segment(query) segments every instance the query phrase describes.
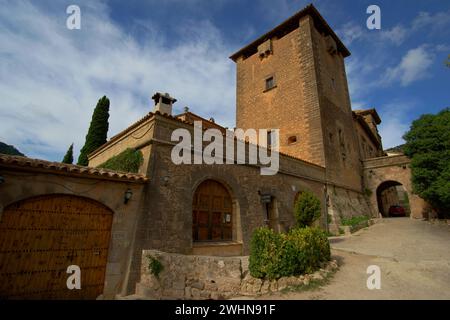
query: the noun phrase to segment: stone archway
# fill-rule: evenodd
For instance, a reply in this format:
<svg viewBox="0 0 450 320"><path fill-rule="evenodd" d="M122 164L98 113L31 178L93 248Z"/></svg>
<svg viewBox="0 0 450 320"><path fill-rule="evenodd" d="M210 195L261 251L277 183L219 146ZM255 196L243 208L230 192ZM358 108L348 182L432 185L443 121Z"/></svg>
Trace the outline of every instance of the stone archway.
<svg viewBox="0 0 450 320"><path fill-rule="evenodd" d="M377 209L379 209L377 193L378 187L401 185L406 192L409 201L411 218L421 219L427 216L427 203L421 198L412 192L412 188L410 164L410 159L403 155L395 155L364 160L364 180L366 191L369 195L371 206L378 212L381 217L384 214Z"/></svg>
<svg viewBox="0 0 450 320"><path fill-rule="evenodd" d="M392 206L400 206L403 210L406 216L411 216L410 207L408 193L400 182L396 181L389 180L383 182L377 187L376 192L378 211L384 217L395 216L389 212Z"/></svg>

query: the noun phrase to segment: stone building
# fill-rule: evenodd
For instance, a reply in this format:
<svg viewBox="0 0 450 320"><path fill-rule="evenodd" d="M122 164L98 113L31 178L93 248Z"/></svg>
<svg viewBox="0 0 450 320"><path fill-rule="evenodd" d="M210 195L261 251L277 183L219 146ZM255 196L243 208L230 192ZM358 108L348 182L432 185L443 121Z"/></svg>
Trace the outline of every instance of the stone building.
<svg viewBox="0 0 450 320"><path fill-rule="evenodd" d="M103 290L92 292L88 297L101 293L108 298L133 293L140 277L143 250L159 250L173 253L224 256L248 255L251 234L255 228L267 225L280 233L294 226L293 207L296 198L301 191L311 191L321 200L323 217L316 224L337 234L341 218L359 215L379 217L390 204L385 201L400 201L393 194L394 186L403 185L410 203L411 217L422 218L425 202L412 193L409 160L403 155L385 156L377 126L381 121L375 109L351 110L344 59L351 54L313 5L309 5L273 29L232 55L237 70L236 107L236 126L242 129L279 129L279 169L276 175L261 175L262 163L238 163L235 152L232 158L233 164L174 164L171 155L177 141L172 140L173 131L183 128L193 136L196 122L201 123L203 129L215 129L223 137L234 132L186 109L180 115L172 115L172 108L176 100L168 94L156 93L152 98L155 102L152 110L141 119L114 136L105 144L90 154L88 168L8 156L0 156L0 213L0 229L11 230L11 223L20 224L17 213L33 212L37 220L41 211L58 213L66 212L75 226L82 223L82 218L70 215L84 205L103 216L111 215L111 219L98 222L101 230L109 230L101 241L106 254L99 249L95 231L85 231L91 245L84 249L105 257L99 264L99 274L106 274L106 278L95 278ZM135 175L94 168L128 148L141 151L144 161ZM250 143L232 139L233 151L242 142L245 146L245 158L250 159ZM0 237L0 249L9 251L13 243ZM71 251L66 248L66 263L75 263ZM29 249L30 241L16 240L16 245ZM0 287L0 296L13 290L11 286ZM195 157L197 150L191 145L189 155ZM64 196L74 197L73 206ZM49 196L45 201L34 196ZM22 225L23 234L29 229ZM0 273L5 266L0 263ZM37 252L36 259L43 259Z"/></svg>

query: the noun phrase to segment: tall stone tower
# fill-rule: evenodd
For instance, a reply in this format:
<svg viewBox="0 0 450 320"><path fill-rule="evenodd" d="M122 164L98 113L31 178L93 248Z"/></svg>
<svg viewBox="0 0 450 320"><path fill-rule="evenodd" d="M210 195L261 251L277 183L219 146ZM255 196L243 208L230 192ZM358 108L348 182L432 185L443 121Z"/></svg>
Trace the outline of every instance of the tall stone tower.
<svg viewBox="0 0 450 320"><path fill-rule="evenodd" d="M362 173L357 139L353 122L344 59L351 54L312 4L302 10L253 42L241 49L230 57L237 64L237 127L244 129L252 128L280 129L280 152L326 167L327 171L327 180L334 185L361 192L362 188Z"/></svg>

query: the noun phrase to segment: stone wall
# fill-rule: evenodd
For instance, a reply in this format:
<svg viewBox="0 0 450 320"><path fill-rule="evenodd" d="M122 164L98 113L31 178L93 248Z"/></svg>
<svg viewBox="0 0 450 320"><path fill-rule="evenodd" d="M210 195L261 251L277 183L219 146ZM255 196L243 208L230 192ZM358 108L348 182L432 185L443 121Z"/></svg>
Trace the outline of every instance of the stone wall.
<svg viewBox="0 0 450 320"><path fill-rule="evenodd" d="M328 200L328 212L331 216L331 222L329 225L329 231L335 234L339 234L339 228L342 218L347 218L364 215L372 218L377 216L370 204L370 200L365 194L347 189L333 186L329 186L327 190Z"/></svg>
<svg viewBox="0 0 450 320"><path fill-rule="evenodd" d="M136 294L141 297L156 299L224 299L236 296L251 296L279 291L291 286L308 285L312 279L322 280L338 267L336 261L332 261L313 274L296 277L288 277L270 281L253 278L248 271L248 257L217 257L174 254L151 250L145 250L142 255L141 276L141 282L138 284ZM157 277L150 272L148 255L156 258L164 267L163 271Z"/></svg>

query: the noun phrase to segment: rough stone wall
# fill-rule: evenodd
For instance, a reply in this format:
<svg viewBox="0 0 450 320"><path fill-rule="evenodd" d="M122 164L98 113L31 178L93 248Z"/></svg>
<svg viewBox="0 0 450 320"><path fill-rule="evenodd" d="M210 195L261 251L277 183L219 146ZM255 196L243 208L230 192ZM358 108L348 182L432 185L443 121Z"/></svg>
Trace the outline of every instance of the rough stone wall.
<svg viewBox="0 0 450 320"><path fill-rule="evenodd" d="M337 268L337 263L332 261L313 274L296 277L288 277L270 281L253 278L248 271L248 256L236 257L219 257L173 254L152 250L147 250L142 253L141 280L136 289L136 295L156 299L172 298L181 299L224 299L240 295L256 295L279 291L289 286L308 285L311 280L322 280ZM148 255L154 257L165 267L157 277L150 272Z"/></svg>
<svg viewBox="0 0 450 320"><path fill-rule="evenodd" d="M374 217L374 211L368 198L365 194L351 190L334 186L329 186L327 190L328 198L328 212L331 216L332 220L329 225L329 230L331 233L338 234L342 218L349 218L355 216L365 215L370 217Z"/></svg>
<svg viewBox="0 0 450 320"><path fill-rule="evenodd" d="M52 194L64 194L80 196L95 200L110 208L113 212L113 219L105 278L105 282L103 294L105 298L112 298L127 291L126 280L129 273L129 263L133 245L136 222L142 210L141 198L143 185L134 183L110 181L100 178L85 178L34 171L16 170L5 168L0 168L0 174L6 181L0 185L0 218L2 208L21 200L36 196ZM128 203L124 205L124 193L128 188L132 190L134 196Z"/></svg>

